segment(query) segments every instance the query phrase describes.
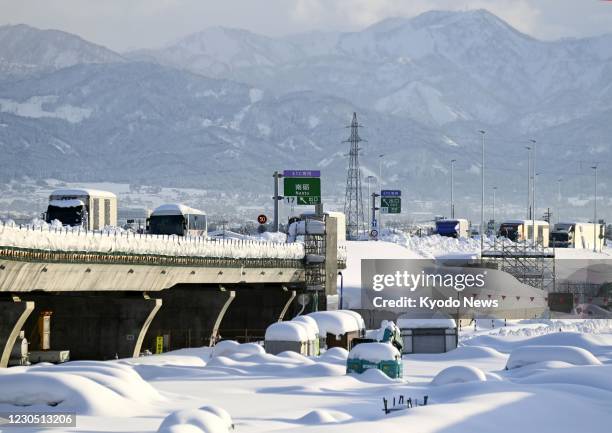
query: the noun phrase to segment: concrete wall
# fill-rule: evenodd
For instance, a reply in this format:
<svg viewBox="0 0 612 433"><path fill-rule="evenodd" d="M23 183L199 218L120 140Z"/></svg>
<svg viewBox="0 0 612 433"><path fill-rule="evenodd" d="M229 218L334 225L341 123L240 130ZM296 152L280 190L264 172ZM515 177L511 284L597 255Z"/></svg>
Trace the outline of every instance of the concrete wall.
<svg viewBox="0 0 612 433"><path fill-rule="evenodd" d="M146 336L143 348L155 352L155 343L158 336L164 337L164 351L187 347L208 346L215 322L229 295L229 290L235 291L235 297L229 306L220 323L219 335L220 339L234 339L241 341L263 340L266 327L277 321L287 302L291 297L291 291L284 291L281 285L252 285L226 286L224 293L218 286L208 285L179 285L155 295L163 300L163 305L153 321ZM293 317L297 311L297 298L294 298L286 314L287 319Z"/></svg>
<svg viewBox="0 0 612 433"><path fill-rule="evenodd" d="M289 268L198 267L192 266L162 266L106 264L54 263L0 260L0 292L25 292L38 290L53 292L72 291L76 292L89 291L123 291L152 292L167 289L181 283L197 284L274 283L287 284L298 283L304 279L303 269Z"/></svg>
<svg viewBox="0 0 612 433"><path fill-rule="evenodd" d="M39 350L40 341L37 322L42 311L51 311L51 350L70 350L71 359L112 359L118 357L131 357L140 352L139 343L142 343L141 333L146 333L146 327L152 316L161 306L161 301L154 299L148 299L139 293L115 293L111 294L97 293L31 293L24 294L23 298L34 302L35 307L24 327L25 334L30 343L30 350Z"/></svg>

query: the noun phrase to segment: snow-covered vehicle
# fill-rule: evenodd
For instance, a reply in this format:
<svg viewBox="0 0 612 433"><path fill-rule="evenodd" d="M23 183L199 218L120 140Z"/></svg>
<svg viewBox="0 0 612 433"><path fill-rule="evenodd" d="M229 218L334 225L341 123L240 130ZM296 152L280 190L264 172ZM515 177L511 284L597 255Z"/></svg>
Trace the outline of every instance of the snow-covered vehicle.
<svg viewBox="0 0 612 433"><path fill-rule="evenodd" d="M165 204L156 208L151 214L147 221L147 230L149 234L166 235L191 236L207 236L207 217L205 212L180 204Z"/></svg>
<svg viewBox="0 0 612 433"><path fill-rule="evenodd" d="M560 248L594 249L594 241L598 242L595 245L599 251L603 246L605 234L605 226L600 224L569 222L556 223L553 230L550 234L550 243L552 247Z"/></svg>
<svg viewBox="0 0 612 433"><path fill-rule="evenodd" d="M370 369L376 369L381 371L392 379L401 378L403 374L401 354L392 344L388 343L374 342L360 344L354 347L349 353L347 361L347 373L354 373L361 374Z"/></svg>
<svg viewBox="0 0 612 433"><path fill-rule="evenodd" d="M535 220L536 221L528 220L508 220L501 223L498 234L500 237L504 237L515 242L521 242L533 239L534 227L534 222L535 224L535 240L537 244L541 244L544 248L549 246L549 223L545 221Z"/></svg>
<svg viewBox="0 0 612 433"><path fill-rule="evenodd" d="M90 189L59 189L52 192L49 198L49 204L44 216L45 221L49 223L56 220L67 226L81 226L88 230L98 230L108 226L117 226L117 199L116 195L110 192Z"/></svg>

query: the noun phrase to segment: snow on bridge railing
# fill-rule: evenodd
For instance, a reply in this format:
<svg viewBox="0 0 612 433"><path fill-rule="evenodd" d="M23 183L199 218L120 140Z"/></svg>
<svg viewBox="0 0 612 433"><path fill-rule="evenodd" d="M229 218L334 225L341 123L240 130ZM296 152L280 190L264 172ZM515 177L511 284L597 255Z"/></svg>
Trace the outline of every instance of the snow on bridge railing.
<svg viewBox="0 0 612 433"><path fill-rule="evenodd" d="M87 231L78 228L61 227L43 224L22 226L18 226L11 222L0 222L0 246L49 251L113 253L144 255L245 259L282 259L299 260L304 258L304 248L302 243L283 243L252 240L218 239L195 237L184 237L172 235L160 235L140 234L121 230Z"/></svg>

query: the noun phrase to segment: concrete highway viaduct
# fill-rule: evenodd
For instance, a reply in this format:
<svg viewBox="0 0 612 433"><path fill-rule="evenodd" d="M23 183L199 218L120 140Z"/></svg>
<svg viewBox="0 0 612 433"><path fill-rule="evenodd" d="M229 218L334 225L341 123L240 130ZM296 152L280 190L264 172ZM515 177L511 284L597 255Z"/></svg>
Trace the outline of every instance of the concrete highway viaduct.
<svg viewBox="0 0 612 433"><path fill-rule="evenodd" d="M70 350L70 359L107 359L138 356L147 349L155 354L161 341L163 351L214 344L217 340L229 338L248 341L262 338L265 328L272 322L295 316L298 312L325 308L325 297L305 288L305 260L253 258L248 259L162 256L128 254L49 251L0 246L0 367L6 367L19 334L24 333L32 349L38 349L40 337L39 321L42 315L51 315L51 348L55 350ZM337 259L335 239L333 251L323 268L327 275L325 287L321 294L335 294L337 269L345 264Z"/></svg>

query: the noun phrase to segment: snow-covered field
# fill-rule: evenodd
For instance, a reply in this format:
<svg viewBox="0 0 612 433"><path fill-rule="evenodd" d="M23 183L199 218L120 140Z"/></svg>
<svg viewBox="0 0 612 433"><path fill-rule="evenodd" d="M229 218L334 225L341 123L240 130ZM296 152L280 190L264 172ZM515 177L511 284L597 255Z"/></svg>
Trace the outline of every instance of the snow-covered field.
<svg viewBox="0 0 612 433"><path fill-rule="evenodd" d="M403 356L404 379L391 380L375 369L361 375L345 375L346 350L336 348L315 359L287 352L276 356L267 354L256 344L227 345L216 353L208 348L185 349L160 355L106 362L73 362L58 366L41 365L0 370L0 413L18 410L53 412L77 411L78 427L46 430L21 428L21 432L152 432L161 431L177 433L226 432L229 424L222 410L230 415L236 432L264 432L454 432L607 432L612 422L612 321L568 321L515 322L501 328L491 328L489 323L479 323L476 331L466 328L460 338L460 348L445 354ZM418 400L420 406L384 414L382 397L391 402L401 396ZM428 397L428 406L422 406L424 396Z"/></svg>

